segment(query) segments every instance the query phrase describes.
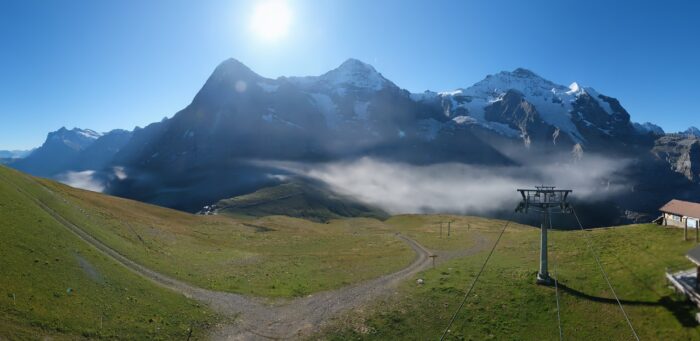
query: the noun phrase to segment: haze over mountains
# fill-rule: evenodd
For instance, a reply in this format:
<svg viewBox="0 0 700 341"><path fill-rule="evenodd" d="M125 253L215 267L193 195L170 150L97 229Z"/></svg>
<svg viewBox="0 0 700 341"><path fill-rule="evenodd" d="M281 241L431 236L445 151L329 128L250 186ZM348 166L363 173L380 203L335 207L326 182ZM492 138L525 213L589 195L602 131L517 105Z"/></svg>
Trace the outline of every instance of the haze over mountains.
<svg viewBox="0 0 700 341"><path fill-rule="evenodd" d="M288 181L289 177L302 176L326 182L333 190L356 195L387 210L476 212L496 214L511 210L507 197L516 195L499 186L493 199L504 208L480 207L469 204L469 193L440 194L452 204L433 206L417 192L412 206L373 200L372 196L353 192L352 188L370 188L403 197L396 188L414 187L409 183L381 187L397 177L428 183L450 178L454 188L468 188L475 180L472 170L487 171L478 179L482 187L507 180L508 184L534 185L538 181L572 186L588 204L599 208L598 220L591 224L610 224L651 217L660 203L672 197L699 200L700 156L697 127L682 134L668 134L652 123L636 124L618 100L576 83L564 87L523 68L491 75L471 86L447 92L410 93L384 77L371 66L353 58L321 76L264 78L232 58L221 63L187 107L171 117L132 132L117 130L102 134L87 130L63 128L48 135L47 142L24 159L10 163L13 167L37 175L65 179L67 175L88 177L87 181L108 193L190 211L224 199ZM335 162L353 163L355 178L349 180L328 171ZM588 175L575 171L586 167L606 170ZM432 167L429 175L423 174L424 167Z"/></svg>

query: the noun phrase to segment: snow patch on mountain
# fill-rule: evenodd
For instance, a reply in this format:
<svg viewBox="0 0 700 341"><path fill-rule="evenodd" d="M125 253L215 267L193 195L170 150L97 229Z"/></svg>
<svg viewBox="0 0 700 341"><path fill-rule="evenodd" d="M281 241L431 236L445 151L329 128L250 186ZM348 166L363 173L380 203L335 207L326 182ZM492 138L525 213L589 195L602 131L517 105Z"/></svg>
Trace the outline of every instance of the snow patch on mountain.
<svg viewBox="0 0 700 341"><path fill-rule="evenodd" d="M319 93L311 93L310 95L313 100L323 115L325 119L328 126L332 128L338 126L341 122L341 118L338 112L337 106L329 96L325 94Z"/></svg>
<svg viewBox="0 0 700 341"><path fill-rule="evenodd" d="M415 101L431 101L437 99L441 99L450 105L446 109L446 116L454 118L461 117L453 121L459 124L474 123L508 136L521 135L517 131L503 124L488 121L485 117L485 108L495 102L502 101L505 94L510 90L514 90L522 94L524 99L535 107L542 120L558 129L561 133L566 134L577 143L584 143L585 139L572 120L573 106L580 96L587 95L594 99L606 113L613 115L614 111L608 102L594 89L590 87L584 87L575 82L567 87L547 80L526 69L519 68L511 72L505 71L489 76L470 87L435 93L428 91L418 94L411 94L411 98ZM465 114L476 122L468 121L463 117ZM600 130L606 133L605 129Z"/></svg>
<svg viewBox="0 0 700 341"><path fill-rule="evenodd" d="M261 118L265 121L269 123L273 123L278 122L299 129L303 129L305 128L293 122L291 122L282 118L278 116L276 110L273 108L268 108L267 113L262 115Z"/></svg>
<svg viewBox="0 0 700 341"><path fill-rule="evenodd" d="M56 131L49 134L52 139L63 140L70 139L74 137L83 138L91 140L95 140L102 136L102 134L90 129L84 129L74 128L69 130L63 127Z"/></svg>
<svg viewBox="0 0 700 341"><path fill-rule="evenodd" d="M292 77L287 78L289 81L303 88L308 88L320 85L326 87L335 88L337 94L343 96L348 89L357 89L378 91L392 83L385 78L370 65L356 59L348 59L337 68L326 73L320 76Z"/></svg>
<svg viewBox="0 0 700 341"><path fill-rule="evenodd" d="M93 139L97 139L102 136L102 134L89 129L80 129L74 128L73 131L82 136L88 138Z"/></svg>
<svg viewBox="0 0 700 341"><path fill-rule="evenodd" d="M479 120L473 117L469 116L460 115L452 118L453 122L459 125L477 125L490 130L498 133L504 136L515 138L521 137L522 133L519 131L510 127L506 124L495 122L483 120Z"/></svg>
<svg viewBox="0 0 700 341"><path fill-rule="evenodd" d="M570 91L567 91L567 95L572 95L576 97L586 94L593 98L601 107L604 111L610 115L615 114L609 103L601 98L601 96L596 90L591 87L581 87L577 82L573 82L569 87Z"/></svg>
<svg viewBox="0 0 700 341"><path fill-rule="evenodd" d="M475 118L467 116L456 116L451 120L458 124L465 124L463 125L470 124L477 124L478 122Z"/></svg>

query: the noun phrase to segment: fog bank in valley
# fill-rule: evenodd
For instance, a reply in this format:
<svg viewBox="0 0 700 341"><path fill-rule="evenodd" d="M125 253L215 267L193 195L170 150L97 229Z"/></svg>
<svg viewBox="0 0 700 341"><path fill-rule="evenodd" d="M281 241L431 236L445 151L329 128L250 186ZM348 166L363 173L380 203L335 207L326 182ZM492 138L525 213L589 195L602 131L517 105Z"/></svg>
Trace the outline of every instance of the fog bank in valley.
<svg viewBox="0 0 700 341"><path fill-rule="evenodd" d="M431 213L436 212L478 214L485 214L514 209L520 198L516 188L531 188L537 185L545 184L573 190L573 199L588 201L602 200L627 187L620 173L629 162L622 160L615 160L589 155L576 161L569 155L561 155L533 161L529 165L492 167L450 163L427 165L423 166L384 161L367 157L348 161L310 164L275 162L275 166L297 174L321 181L338 193L349 195L363 202L377 206L393 214L406 213ZM558 163L553 160L567 160Z"/></svg>

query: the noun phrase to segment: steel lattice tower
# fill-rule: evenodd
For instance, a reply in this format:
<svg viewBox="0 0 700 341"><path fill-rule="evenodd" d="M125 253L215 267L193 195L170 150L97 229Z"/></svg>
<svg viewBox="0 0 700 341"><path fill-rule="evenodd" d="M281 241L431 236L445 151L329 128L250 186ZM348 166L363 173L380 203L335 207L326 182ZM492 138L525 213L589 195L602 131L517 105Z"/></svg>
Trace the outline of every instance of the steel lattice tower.
<svg viewBox="0 0 700 341"><path fill-rule="evenodd" d="M569 194L573 190L558 190L553 186L536 186L535 189L516 189L522 194L522 199L515 211L526 213L531 209L542 214L541 227L541 238L540 265L537 277L537 284L551 285L553 282L548 272L547 234L548 228L548 223L551 213L555 212L564 213L571 213L571 207L567 200Z"/></svg>

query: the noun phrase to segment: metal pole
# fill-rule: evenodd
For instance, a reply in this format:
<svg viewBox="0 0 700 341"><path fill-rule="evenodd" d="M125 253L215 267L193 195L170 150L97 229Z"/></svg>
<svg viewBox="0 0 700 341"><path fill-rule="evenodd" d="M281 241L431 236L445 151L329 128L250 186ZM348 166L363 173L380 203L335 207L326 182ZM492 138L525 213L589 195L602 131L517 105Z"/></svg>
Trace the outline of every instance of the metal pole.
<svg viewBox="0 0 700 341"><path fill-rule="evenodd" d="M567 200L568 196L573 190L555 190L553 186L536 186L535 189L516 189L520 193L523 200L516 208L516 212L522 212L527 213L529 208L534 208L541 212L542 223L541 224L540 266L537 275L537 284L552 285L554 283L548 272L548 230L552 224L551 219L552 208L557 212L569 213L571 208Z"/></svg>
<svg viewBox="0 0 700 341"><path fill-rule="evenodd" d="M540 268L537 277L537 282L541 284L550 284L551 282L548 271L547 236L547 224L549 217L549 208L544 208L542 213L541 234L540 264Z"/></svg>

